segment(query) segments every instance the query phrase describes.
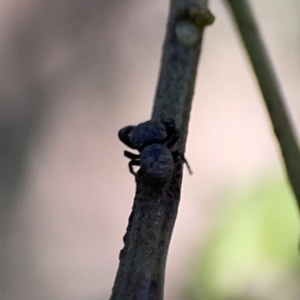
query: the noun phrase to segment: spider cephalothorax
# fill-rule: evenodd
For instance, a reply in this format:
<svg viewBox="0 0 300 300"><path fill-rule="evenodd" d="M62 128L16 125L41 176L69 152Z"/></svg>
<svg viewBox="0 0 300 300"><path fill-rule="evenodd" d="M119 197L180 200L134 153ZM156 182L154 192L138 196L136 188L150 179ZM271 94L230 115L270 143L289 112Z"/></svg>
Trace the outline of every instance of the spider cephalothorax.
<svg viewBox="0 0 300 300"><path fill-rule="evenodd" d="M132 166L140 166L143 173L147 177L157 181L167 181L172 175L174 168L174 162L176 162L180 159L187 164L188 168L191 174L189 166L182 153L177 150L173 151L170 149L178 142L180 134L173 119L168 120L154 121L148 121L141 123L136 126L128 126L121 129L118 134L121 141L130 148L138 150L141 154L135 154L125 150L124 155L130 159L129 165L129 169L132 174L136 175Z"/></svg>

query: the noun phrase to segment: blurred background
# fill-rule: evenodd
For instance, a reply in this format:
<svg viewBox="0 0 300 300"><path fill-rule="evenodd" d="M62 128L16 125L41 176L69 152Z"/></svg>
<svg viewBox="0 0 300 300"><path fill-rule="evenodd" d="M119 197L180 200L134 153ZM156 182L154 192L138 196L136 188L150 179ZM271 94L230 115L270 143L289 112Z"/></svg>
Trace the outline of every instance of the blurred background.
<svg viewBox="0 0 300 300"><path fill-rule="evenodd" d="M118 265L118 257L131 208L135 189L134 180L127 167L128 160L122 156L124 145L118 141L117 132L124 125L136 124L149 119L157 80L168 9L168 1L74 0L1 0L0 5L0 222L0 300L104 300L109 298ZM199 67L188 138L186 156L194 172L192 177L185 171L180 208L169 252L166 275L166 299L227 299L299 299L300 262L298 252L299 233L298 214L293 196L285 178L280 155L257 84L229 14L223 1L211 0L210 7L216 18L215 24L206 30ZM286 96L291 115L298 130L300 123L299 85L300 67L300 1L252 0L252 4Z"/></svg>

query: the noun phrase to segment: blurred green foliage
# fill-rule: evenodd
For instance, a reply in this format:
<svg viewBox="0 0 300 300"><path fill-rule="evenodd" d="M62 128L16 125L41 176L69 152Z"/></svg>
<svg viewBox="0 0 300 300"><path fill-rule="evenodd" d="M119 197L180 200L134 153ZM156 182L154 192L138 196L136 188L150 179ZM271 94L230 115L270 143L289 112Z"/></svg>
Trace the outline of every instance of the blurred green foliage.
<svg viewBox="0 0 300 300"><path fill-rule="evenodd" d="M229 192L224 201L218 217L218 221L210 236L205 247L197 257L192 273L192 277L185 299L217 300L230 299L300 299L299 288L297 284L293 285L298 275L300 268L300 264L298 248L299 238L299 219L298 210L291 190L284 178L275 178L270 174L261 179L252 186ZM291 296L282 298L285 293L284 289L294 289L295 298ZM283 293L279 298L273 293Z"/></svg>

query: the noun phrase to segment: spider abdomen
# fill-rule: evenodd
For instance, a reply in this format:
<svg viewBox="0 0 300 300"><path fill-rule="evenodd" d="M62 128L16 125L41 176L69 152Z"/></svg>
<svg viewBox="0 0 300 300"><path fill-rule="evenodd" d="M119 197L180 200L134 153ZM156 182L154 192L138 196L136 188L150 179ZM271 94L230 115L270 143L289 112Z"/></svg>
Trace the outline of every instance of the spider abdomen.
<svg viewBox="0 0 300 300"><path fill-rule="evenodd" d="M142 149L140 156L140 164L142 172L150 179L154 181L160 181L158 182L168 181L171 177L173 173L174 167L174 160L171 152L165 145L159 144L152 144Z"/></svg>

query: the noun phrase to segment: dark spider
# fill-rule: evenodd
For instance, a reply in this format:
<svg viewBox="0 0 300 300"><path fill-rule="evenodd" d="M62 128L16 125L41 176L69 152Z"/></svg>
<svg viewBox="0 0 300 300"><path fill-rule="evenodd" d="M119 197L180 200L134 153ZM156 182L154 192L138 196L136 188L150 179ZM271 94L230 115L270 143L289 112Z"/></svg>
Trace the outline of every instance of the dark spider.
<svg viewBox="0 0 300 300"><path fill-rule="evenodd" d="M129 169L132 174L136 175L132 166L140 166L140 170L150 179L161 182L169 180L173 173L175 163L180 160L186 164L190 173L192 173L188 163L183 154L179 152L179 150L172 151L171 149L177 142L180 136L180 132L176 127L175 122L172 118L168 120L154 121L148 121L141 123L136 126L127 126L119 130L118 136L121 141L130 148L138 150L141 154L135 154L125 150L124 155L130 159L129 165Z"/></svg>

